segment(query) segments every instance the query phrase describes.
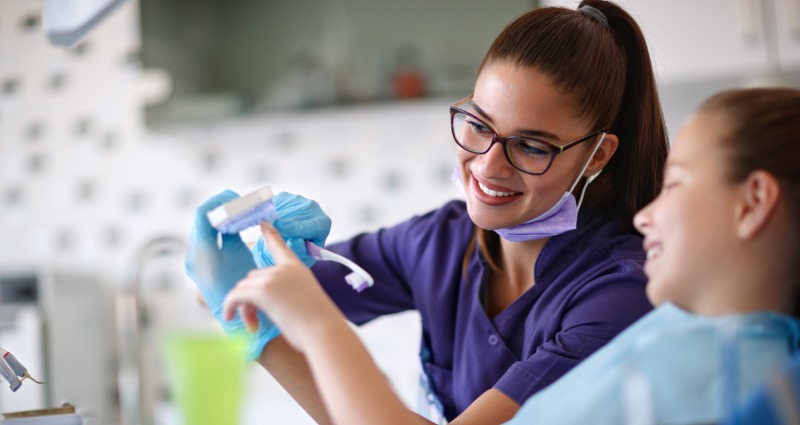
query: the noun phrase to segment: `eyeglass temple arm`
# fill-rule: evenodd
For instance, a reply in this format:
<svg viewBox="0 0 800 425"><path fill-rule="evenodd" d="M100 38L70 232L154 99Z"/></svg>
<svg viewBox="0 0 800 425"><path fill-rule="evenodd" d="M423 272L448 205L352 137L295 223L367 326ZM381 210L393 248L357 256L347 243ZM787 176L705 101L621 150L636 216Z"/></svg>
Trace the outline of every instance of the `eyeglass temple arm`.
<svg viewBox="0 0 800 425"><path fill-rule="evenodd" d="M607 133L606 130L599 130L597 131L592 133L584 137L569 143L566 145L560 147L559 151L554 154L557 154L561 153L568 149L577 145L584 141L601 133Z"/></svg>

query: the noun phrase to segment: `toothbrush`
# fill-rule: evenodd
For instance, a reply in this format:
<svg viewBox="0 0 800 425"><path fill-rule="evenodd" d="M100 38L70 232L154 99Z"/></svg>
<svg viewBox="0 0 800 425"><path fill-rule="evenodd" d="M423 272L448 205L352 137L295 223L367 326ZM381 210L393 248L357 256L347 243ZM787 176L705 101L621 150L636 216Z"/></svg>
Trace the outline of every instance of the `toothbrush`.
<svg viewBox="0 0 800 425"><path fill-rule="evenodd" d="M322 260L333 261L344 265L350 269L351 273L345 276L345 280L355 291L360 292L369 287L373 286L374 282L373 278L362 268L350 260L340 255L320 247L309 241L305 241L306 248L310 256L317 260Z"/></svg>
<svg viewBox="0 0 800 425"><path fill-rule="evenodd" d="M269 185L255 191L226 203L208 212L207 216L211 225L222 233L229 234L237 233L247 228L258 225L264 221L272 223L279 218L272 201L273 193ZM373 278L363 269L349 259L318 246L309 241L305 241L306 248L310 256L316 260L337 262L349 268L352 272L345 277L346 282L357 292L361 292L374 284Z"/></svg>

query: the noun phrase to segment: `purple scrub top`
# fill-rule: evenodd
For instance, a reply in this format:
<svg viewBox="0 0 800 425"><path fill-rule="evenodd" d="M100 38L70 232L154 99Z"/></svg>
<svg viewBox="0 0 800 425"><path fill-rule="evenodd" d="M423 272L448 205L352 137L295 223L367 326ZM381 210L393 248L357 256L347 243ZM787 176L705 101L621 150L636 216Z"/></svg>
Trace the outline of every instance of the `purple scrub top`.
<svg viewBox="0 0 800 425"><path fill-rule="evenodd" d="M652 309L645 293L644 255L641 238L620 221L608 219L583 207L577 229L551 238L540 253L534 268L535 285L495 317L489 318L484 310L485 291L490 268L477 249L470 257L465 276L461 262L475 229L463 201L451 201L440 208L397 225L325 247L355 261L375 278L375 286L357 294L342 280L349 270L332 262L318 262L312 269L334 301L352 322L360 325L380 316L411 310L419 311L422 323L421 361L433 388L444 408L444 415L451 421L486 391L494 387L521 405L528 397L552 383L635 321Z"/></svg>

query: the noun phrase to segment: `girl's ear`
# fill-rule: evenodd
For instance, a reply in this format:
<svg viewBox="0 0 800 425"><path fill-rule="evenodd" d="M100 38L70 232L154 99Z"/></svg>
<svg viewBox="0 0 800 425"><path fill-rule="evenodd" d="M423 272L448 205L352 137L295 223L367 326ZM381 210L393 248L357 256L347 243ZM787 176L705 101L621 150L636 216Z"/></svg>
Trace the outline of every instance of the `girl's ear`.
<svg viewBox="0 0 800 425"><path fill-rule="evenodd" d="M741 185L740 200L735 211L735 220L737 236L743 239L751 239L761 233L776 210L780 197L780 186L776 178L765 171L759 170L751 173Z"/></svg>
<svg viewBox="0 0 800 425"><path fill-rule="evenodd" d="M584 174L584 176L592 176L604 168L614 154L618 146L619 141L617 136L613 134L606 134L601 145L599 147L595 153Z"/></svg>

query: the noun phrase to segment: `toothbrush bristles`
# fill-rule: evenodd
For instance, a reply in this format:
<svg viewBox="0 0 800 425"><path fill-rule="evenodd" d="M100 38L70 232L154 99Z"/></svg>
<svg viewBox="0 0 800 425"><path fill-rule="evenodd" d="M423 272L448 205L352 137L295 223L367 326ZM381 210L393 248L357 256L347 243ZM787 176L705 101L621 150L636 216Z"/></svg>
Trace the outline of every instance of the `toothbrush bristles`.
<svg viewBox="0 0 800 425"><path fill-rule="evenodd" d="M370 286L368 281L366 281L360 274L353 272L345 276L345 279L350 286L357 292L361 292Z"/></svg>

